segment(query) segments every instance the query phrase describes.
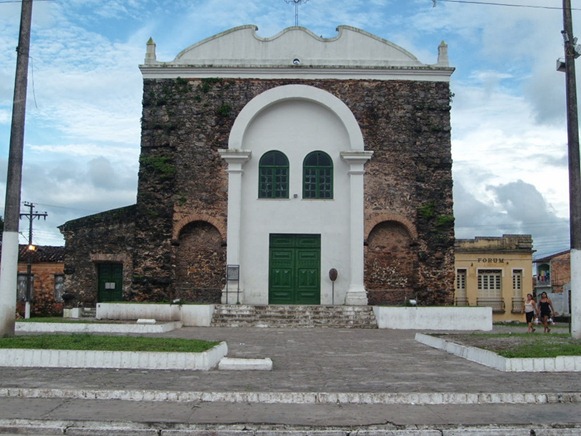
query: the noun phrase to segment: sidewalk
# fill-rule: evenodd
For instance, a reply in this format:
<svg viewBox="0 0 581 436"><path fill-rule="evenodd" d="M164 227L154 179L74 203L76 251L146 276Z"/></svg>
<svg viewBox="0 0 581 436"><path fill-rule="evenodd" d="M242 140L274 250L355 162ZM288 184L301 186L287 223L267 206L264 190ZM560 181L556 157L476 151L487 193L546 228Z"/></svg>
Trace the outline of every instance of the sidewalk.
<svg viewBox="0 0 581 436"><path fill-rule="evenodd" d="M581 377L572 373L507 373L494 370L418 343L414 339L414 331L343 329L184 328L155 336L226 340L230 357L272 358L274 366L272 371L181 371L0 368L0 433L30 430L29 434L310 434L347 434L357 427L359 434L458 434L461 425L463 434L533 434L581 434Z"/></svg>

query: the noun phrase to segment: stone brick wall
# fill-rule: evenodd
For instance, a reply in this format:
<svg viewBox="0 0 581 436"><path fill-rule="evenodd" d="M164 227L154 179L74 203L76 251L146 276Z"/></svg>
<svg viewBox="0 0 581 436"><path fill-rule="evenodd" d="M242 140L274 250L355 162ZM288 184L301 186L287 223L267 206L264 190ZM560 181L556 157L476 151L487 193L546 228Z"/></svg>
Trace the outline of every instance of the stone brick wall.
<svg viewBox="0 0 581 436"><path fill-rule="evenodd" d="M135 205L127 207L113 210L67 222L59 228L65 239L65 246L64 267L65 279L64 292L76 296L69 304L73 306L86 307L94 307L97 302L97 271L96 264L100 262L114 262L123 264L124 299L135 299L131 292L131 281L133 277L132 264L132 255L134 247L135 227Z"/></svg>
<svg viewBox="0 0 581 436"><path fill-rule="evenodd" d="M551 280L552 292L557 293L563 293L563 285L570 283L571 279L570 264L570 254L571 253L567 252L562 254L551 259L550 264Z"/></svg>
<svg viewBox="0 0 581 436"><path fill-rule="evenodd" d="M40 263L33 263L31 271L33 276L33 286L31 308L31 316L61 316L63 312L63 301L55 298L55 275L63 275L64 264L61 262L47 263L44 262ZM17 312L24 317L25 305L24 300L19 299L17 303ZM18 274L27 274L27 262L19 262L18 267Z"/></svg>
<svg viewBox="0 0 581 436"><path fill-rule="evenodd" d="M417 297L426 304L451 303L453 290L453 231L449 85L445 83L403 81L329 80L179 79L144 80L142 131L142 143L135 227L134 271L132 296L136 299L163 300L175 296L175 265L180 241L172 238L174 223L191 214L214 216L225 229L227 218L227 178L225 166L217 151L228 147L228 136L237 114L253 97L276 86L299 83L324 89L342 100L352 111L361 127L367 149L375 152L366 167L365 212L367 219L378 213L387 213L403 217L414 226L416 233L405 253L407 264L414 264L413 290ZM377 303L386 302L387 297L378 297ZM386 295L387 289L376 289Z"/></svg>

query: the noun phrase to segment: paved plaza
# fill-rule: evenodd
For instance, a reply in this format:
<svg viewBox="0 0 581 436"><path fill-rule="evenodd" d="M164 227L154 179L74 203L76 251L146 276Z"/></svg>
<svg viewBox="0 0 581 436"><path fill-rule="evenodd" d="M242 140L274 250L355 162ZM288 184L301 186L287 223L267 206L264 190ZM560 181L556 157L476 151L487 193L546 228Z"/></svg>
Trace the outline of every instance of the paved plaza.
<svg viewBox="0 0 581 436"><path fill-rule="evenodd" d="M184 328L154 336L225 340L228 345L230 358L272 358L273 371L191 371L78 369L0 368L0 433L59 434L154 434L158 435L183 434L339 434L419 434L426 435L459 434L554 435L581 434L581 377L575 373L508 373L495 370L416 342L413 331L396 330L330 329Z"/></svg>

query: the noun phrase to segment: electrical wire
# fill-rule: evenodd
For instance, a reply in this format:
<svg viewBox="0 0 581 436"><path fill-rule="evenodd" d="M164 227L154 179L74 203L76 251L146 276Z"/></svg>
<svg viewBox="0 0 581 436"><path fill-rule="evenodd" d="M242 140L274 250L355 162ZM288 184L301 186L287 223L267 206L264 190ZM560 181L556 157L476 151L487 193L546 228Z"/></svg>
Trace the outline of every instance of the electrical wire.
<svg viewBox="0 0 581 436"><path fill-rule="evenodd" d="M433 0L433 7L437 6L437 1L444 2L452 3L471 4L492 6L515 7L537 9L562 10L562 7L556 6L548 6L526 5L522 5L506 3L496 2L489 2L470 0ZM577 8L570 8L573 10L581 10L581 9Z"/></svg>

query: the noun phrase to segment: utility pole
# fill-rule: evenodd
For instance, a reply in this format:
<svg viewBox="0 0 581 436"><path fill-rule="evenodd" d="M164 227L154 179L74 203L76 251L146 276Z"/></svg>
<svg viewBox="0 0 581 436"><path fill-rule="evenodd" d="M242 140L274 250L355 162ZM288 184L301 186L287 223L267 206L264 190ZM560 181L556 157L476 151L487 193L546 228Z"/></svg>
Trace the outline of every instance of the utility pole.
<svg viewBox="0 0 581 436"><path fill-rule="evenodd" d="M32 257L36 248L33 244L33 222L35 218L40 219L42 216L46 221L47 214L46 212L40 213L34 213L34 204L29 202L24 202L24 206L29 208L29 213L20 213L20 218L25 217L29 218L29 232L27 252L27 274L26 285L25 308L25 319L30 319L30 303L32 299L31 284L32 286Z"/></svg>
<svg viewBox="0 0 581 436"><path fill-rule="evenodd" d="M575 64L575 59L580 55L576 46L577 39L573 35L571 0L563 0L564 29L562 33L564 40L566 84L566 101L568 141L569 185L570 229L570 258L571 280L571 336L576 339L581 339L581 196L581 175L579 141L579 132Z"/></svg>
<svg viewBox="0 0 581 436"><path fill-rule="evenodd" d="M18 234L20 207L23 153L29 55L32 11L33 0L22 0L20 27L17 54L10 143L7 173L4 227L2 246L2 259L0 269L0 337L13 336L15 332L15 321L18 257L19 246L18 241Z"/></svg>

